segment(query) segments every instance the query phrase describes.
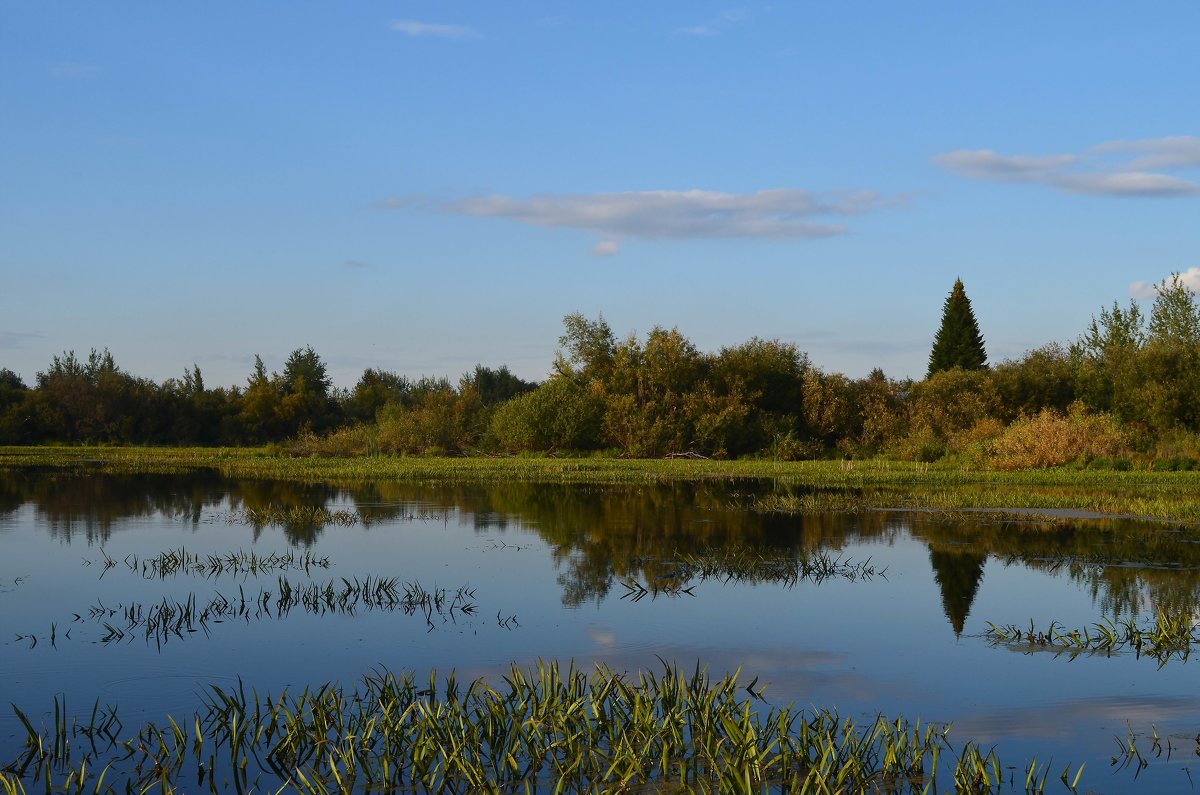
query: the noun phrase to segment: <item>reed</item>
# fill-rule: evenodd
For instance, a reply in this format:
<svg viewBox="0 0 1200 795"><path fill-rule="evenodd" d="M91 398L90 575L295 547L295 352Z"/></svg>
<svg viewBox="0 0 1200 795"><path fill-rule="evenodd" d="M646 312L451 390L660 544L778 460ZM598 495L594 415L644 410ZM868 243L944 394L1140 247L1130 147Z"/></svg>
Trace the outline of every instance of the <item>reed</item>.
<svg viewBox="0 0 1200 795"><path fill-rule="evenodd" d="M701 552L676 552L670 559L658 560L642 558L631 561L628 569L654 569L657 573L646 575L644 582L633 576L624 576L619 580L626 590L622 598L637 602L647 597L694 595L694 588L705 581L714 580L724 584L749 584L772 583L793 587L801 582L821 583L834 578L852 582L880 577L886 579L886 568L875 567L869 558L859 561L830 554L823 550L801 555L769 555L747 547L735 546L705 550Z"/></svg>
<svg viewBox="0 0 1200 795"><path fill-rule="evenodd" d="M225 575L248 577L280 572L295 571L309 574L314 570L329 569L330 557L316 555L310 550L261 553L239 550L222 554L201 554L189 552L185 547L173 550L167 550L153 556L140 558L132 553L123 560L129 572L151 580L162 580L179 575L196 576L208 579L215 579ZM116 562L101 548L104 573L116 566Z"/></svg>
<svg viewBox="0 0 1200 795"><path fill-rule="evenodd" d="M165 598L155 603L131 602L108 606L99 601L76 619L89 618L105 630L99 641L103 645L131 641L138 636L160 648L169 642L197 633L209 634L214 624L235 620L245 622L285 618L293 611L300 610L311 615L351 615L360 610L399 611L411 616L421 615L431 631L440 623L454 623L460 616L473 617L478 609L474 589L464 585L452 592L442 588L427 590L418 582L400 584L398 578L368 577L340 578L323 582L294 582L283 575L277 578L274 590L263 589L249 594L240 586L236 595L217 593L202 603L193 592L180 599Z"/></svg>
<svg viewBox="0 0 1200 795"><path fill-rule="evenodd" d="M298 526L316 526L321 527L332 525L347 527L367 522L357 510L331 510L324 506L277 506L249 507L239 510L229 511L225 516L225 521L230 524L248 524L258 526L275 525Z"/></svg>
<svg viewBox="0 0 1200 795"><path fill-rule="evenodd" d="M992 644L1030 651L1047 650L1073 657L1084 653L1109 655L1132 650L1139 658L1144 657L1158 661L1160 667L1173 660L1186 661L1194 645L1200 645L1200 628L1189 613L1163 610L1156 613L1153 623L1140 624L1134 617L1111 619L1107 617L1086 627L1070 629L1053 621L1047 628L1038 629L1032 621L1027 629L1010 624L998 625L989 622L984 635Z"/></svg>
<svg viewBox="0 0 1200 795"><path fill-rule="evenodd" d="M333 684L265 697L244 688L210 687L200 709L186 719L148 723L104 749L73 744L79 725L61 720L55 704L55 729L36 731L20 712L28 734L21 758L3 767L3 792L24 792L25 782L52 790L67 780L72 792L173 791L341 793L358 792L685 792L922 793L952 786L959 792L990 793L1002 790L1001 765L995 753L969 742L956 750L949 738L949 727L882 716L859 722L830 710L758 709L752 683L744 685L736 672L715 679L698 664L690 673L664 662L661 670L625 675L599 665L592 673L544 662L526 669L514 665L496 682L461 683L454 677L375 670L353 692ZM1026 781L1044 787L1045 766L1029 765Z"/></svg>

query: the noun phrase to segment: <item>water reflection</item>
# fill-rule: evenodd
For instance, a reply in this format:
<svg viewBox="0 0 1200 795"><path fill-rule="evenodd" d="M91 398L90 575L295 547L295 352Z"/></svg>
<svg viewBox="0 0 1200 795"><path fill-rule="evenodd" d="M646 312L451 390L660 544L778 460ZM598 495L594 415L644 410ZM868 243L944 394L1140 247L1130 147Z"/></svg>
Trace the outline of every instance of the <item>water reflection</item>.
<svg viewBox="0 0 1200 795"><path fill-rule="evenodd" d="M0 511L10 514L30 504L42 527L57 541L104 544L131 519L163 515L191 524L224 520L230 511L336 505L356 511L365 525L441 515L472 523L477 532L505 535L533 532L550 546L565 607L603 602L625 577L650 584L677 570L680 555L737 550L790 559L891 542L906 534L927 545L931 575L938 587L946 620L956 637L963 633L990 560L1064 574L1088 590L1094 604L1106 617L1136 616L1153 607L1200 615L1200 544L1192 533L1132 520L1087 520L1054 524L978 519L948 521L913 513L826 514L794 516L754 513L738 508L739 499L762 484L740 482L676 483L654 486L604 486L527 484L430 484L391 482L334 486L258 480L228 481L213 475L79 475L41 472L0 475ZM295 546L309 546L328 529L315 522L291 522L282 526L288 540ZM253 527L256 539L266 524Z"/></svg>

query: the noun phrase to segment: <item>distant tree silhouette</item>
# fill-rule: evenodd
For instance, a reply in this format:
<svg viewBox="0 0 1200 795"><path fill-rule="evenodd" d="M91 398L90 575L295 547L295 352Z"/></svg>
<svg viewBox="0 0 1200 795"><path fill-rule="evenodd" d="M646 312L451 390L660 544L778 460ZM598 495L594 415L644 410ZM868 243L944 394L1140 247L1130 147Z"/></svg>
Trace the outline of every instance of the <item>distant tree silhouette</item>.
<svg viewBox="0 0 1200 795"><path fill-rule="evenodd" d="M937 333L929 358L928 375L958 367L967 370L976 370L985 368L987 364L984 341L961 279L956 279L952 291L945 301L941 325Z"/></svg>

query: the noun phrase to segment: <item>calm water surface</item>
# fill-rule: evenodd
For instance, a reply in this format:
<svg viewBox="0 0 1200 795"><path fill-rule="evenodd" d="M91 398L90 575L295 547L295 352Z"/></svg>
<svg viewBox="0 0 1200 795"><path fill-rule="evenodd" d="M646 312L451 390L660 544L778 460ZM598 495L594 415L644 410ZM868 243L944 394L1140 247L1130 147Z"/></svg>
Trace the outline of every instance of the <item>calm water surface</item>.
<svg viewBox="0 0 1200 795"><path fill-rule="evenodd" d="M1058 524L935 521L911 513L770 517L737 509L747 494L771 484L741 483L623 487L506 485L460 486L384 483L347 489L199 476L131 477L27 474L0 476L0 699L46 721L55 694L86 714L95 700L119 706L125 724L191 713L208 685L242 682L262 693L338 680L350 684L375 668L456 671L460 678L495 676L509 665L551 658L587 667L598 660L620 670L661 667L660 657L689 668L699 661L716 674L736 669L767 684L768 701L835 708L844 716L869 719L879 712L952 724L951 740L994 745L1003 763L1021 768L1030 757L1087 764L1082 785L1096 792L1190 792L1195 778L1200 712L1197 662L1174 659L1164 664L1129 653L1079 657L990 644L982 635L988 623L1085 626L1104 618L1152 617L1157 607L1200 617L1200 546L1195 535L1174 528L1123 521ZM381 577L446 595L441 612L359 604L350 608L276 610L281 575L295 585ZM214 575L192 571L161 577L145 574L139 561L181 548L192 554L310 554L328 568ZM148 636L142 622L154 605L259 597L267 591L269 609ZM825 554L851 568L822 580L734 575L738 559L796 560ZM247 510L318 505L357 519L353 524L251 523ZM1164 738L1164 754L1136 777L1109 764L1129 730L1142 736L1148 754L1152 727ZM0 760L16 756L24 733L8 709L0 714ZM698 558L727 562L704 575L694 565Z"/></svg>

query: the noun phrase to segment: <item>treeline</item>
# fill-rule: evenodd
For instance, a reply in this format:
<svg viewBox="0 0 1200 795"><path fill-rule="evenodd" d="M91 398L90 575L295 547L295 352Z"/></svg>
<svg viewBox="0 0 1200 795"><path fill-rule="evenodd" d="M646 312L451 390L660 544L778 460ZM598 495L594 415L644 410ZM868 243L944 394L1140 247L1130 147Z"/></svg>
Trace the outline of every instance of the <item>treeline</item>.
<svg viewBox="0 0 1200 795"><path fill-rule="evenodd" d="M159 384L121 370L108 350L91 352L85 360L70 352L54 357L47 371L37 373L36 384L29 388L12 370L0 369L0 444L60 443L245 446L311 437L344 428L372 424L380 417L445 410L465 412L478 424L489 408L535 387L502 368L478 366L455 385L445 378L410 379L394 373L368 368L351 390L333 388L325 363L311 346L291 352L281 373L269 373L258 356L245 387L207 388L198 366ZM459 450L467 437L448 440L446 450Z"/></svg>
<svg viewBox="0 0 1200 795"><path fill-rule="evenodd" d="M1200 306L1177 276L1161 284L1147 318L1135 302L1103 309L1074 343L1050 344L998 365L935 371L922 381L889 379L880 369L859 380L818 368L793 343L756 339L711 353L701 351L676 329L655 328L644 337L617 338L604 319L567 315L553 372L542 384L525 383L507 370L477 367L454 384L445 379L416 379L368 368L351 390L332 389L324 364L311 347L292 352L282 372L268 374L259 359L244 388L206 388L198 368L158 385L119 370L106 350L82 360L65 353L29 389L10 371L0 371L0 442L22 444L52 441L221 445L282 443L295 454L597 453L636 457L680 456L801 458L886 456L929 461L955 456L967 463L1004 467L1047 466L1075 461L1121 467L1148 460L1169 468L1200 466Z"/></svg>

